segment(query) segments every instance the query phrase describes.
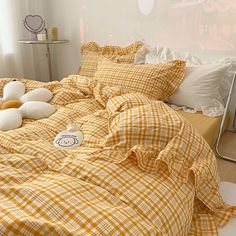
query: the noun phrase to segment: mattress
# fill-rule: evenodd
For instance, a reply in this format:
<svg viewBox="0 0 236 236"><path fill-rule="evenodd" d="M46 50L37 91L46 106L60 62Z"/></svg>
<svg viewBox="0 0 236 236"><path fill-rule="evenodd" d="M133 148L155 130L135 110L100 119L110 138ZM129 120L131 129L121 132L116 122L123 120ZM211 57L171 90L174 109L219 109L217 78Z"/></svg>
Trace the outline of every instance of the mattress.
<svg viewBox="0 0 236 236"><path fill-rule="evenodd" d="M203 112L192 113L188 113L181 110L178 111L178 113L194 126L194 127L204 138L211 147L215 147L214 146L217 140L218 133L220 126L222 118L222 116L216 117L211 117L205 116L201 113ZM228 126L230 121L230 117L229 114L226 118L225 126L225 130Z"/></svg>

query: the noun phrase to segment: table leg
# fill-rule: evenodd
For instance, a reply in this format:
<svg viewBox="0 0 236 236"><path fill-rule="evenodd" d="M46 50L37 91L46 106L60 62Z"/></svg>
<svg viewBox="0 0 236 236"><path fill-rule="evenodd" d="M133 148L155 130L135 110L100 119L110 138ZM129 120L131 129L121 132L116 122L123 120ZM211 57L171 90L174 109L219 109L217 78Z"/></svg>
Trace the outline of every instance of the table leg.
<svg viewBox="0 0 236 236"><path fill-rule="evenodd" d="M51 55L50 44L47 44L47 54L46 55L48 59L48 63L49 75L50 81L53 81L52 74L52 70L51 59Z"/></svg>

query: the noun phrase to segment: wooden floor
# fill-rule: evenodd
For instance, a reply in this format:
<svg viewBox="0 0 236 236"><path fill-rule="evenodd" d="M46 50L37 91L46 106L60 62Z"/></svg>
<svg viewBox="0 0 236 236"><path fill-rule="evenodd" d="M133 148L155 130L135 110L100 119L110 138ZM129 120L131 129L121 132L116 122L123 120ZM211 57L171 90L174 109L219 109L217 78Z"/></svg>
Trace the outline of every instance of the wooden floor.
<svg viewBox="0 0 236 236"><path fill-rule="evenodd" d="M217 157L219 173L220 175L220 179L223 181L227 181L236 183L236 163L231 162L220 159L222 158ZM228 132L227 130L222 137L219 148L220 152L225 155L235 158L236 161L236 133Z"/></svg>

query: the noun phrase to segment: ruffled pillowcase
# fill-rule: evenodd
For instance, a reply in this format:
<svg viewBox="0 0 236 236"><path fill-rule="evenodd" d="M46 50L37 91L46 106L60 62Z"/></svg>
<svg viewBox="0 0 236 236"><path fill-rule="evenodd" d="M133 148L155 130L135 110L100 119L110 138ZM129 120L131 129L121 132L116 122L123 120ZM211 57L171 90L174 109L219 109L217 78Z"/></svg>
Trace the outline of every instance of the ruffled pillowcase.
<svg viewBox="0 0 236 236"><path fill-rule="evenodd" d="M143 42L135 42L127 47L123 48L116 46L109 45L109 46L100 47L97 43L93 42L89 42L89 43L82 45L81 50L82 59L82 63L78 71L79 75L91 78L93 78L97 69L97 65L100 59L104 57L105 57L115 62L120 63L133 63L136 52L143 46Z"/></svg>
<svg viewBox="0 0 236 236"><path fill-rule="evenodd" d="M128 92L132 92L144 94L149 98L158 100L165 101L174 93L181 83L184 77L185 71L185 62L179 60L171 61L167 63L150 65L148 64L144 65L122 64L116 63L104 58L103 60L99 61L96 73L94 79L103 84L110 86L119 86L125 88Z"/></svg>
<svg viewBox="0 0 236 236"><path fill-rule="evenodd" d="M157 47L153 48L149 47L144 47L139 50L136 55L136 62L148 64L163 63L174 59L178 59L185 60L187 64L186 69L186 74L184 79L180 86L175 93L168 99L169 103L180 106L191 108L196 111L202 111L204 115L209 116L218 116L224 114L224 101L225 97L227 97L232 76L231 72L232 68L232 63L221 63L220 61L209 64L204 64L201 59L195 56L190 53L185 52L177 52L165 47ZM143 51L146 51L145 57L144 55Z"/></svg>

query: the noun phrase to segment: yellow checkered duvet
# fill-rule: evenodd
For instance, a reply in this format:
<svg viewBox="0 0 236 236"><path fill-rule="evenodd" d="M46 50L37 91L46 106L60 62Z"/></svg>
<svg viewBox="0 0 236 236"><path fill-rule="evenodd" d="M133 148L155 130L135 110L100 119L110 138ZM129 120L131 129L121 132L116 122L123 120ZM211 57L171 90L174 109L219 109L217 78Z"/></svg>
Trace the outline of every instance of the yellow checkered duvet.
<svg viewBox="0 0 236 236"><path fill-rule="evenodd" d="M57 107L57 112L47 119L37 121L25 120L23 127L16 130L5 132L0 132L0 235L185 235L217 235L217 226L223 226L236 212L236 208L226 205L219 194L219 183L215 157L208 145L200 135L174 111L161 102L151 100L140 94L127 94L121 89L117 87L112 88L93 84L91 80L77 76L71 76L59 82L45 83L23 80L28 90L39 87L47 87L53 92L54 96L51 102ZM73 150L63 150L53 147L53 141L56 134L65 129L66 125L72 122L76 123L84 133L84 141L82 146ZM1 78L0 83L1 88L10 80Z"/></svg>

